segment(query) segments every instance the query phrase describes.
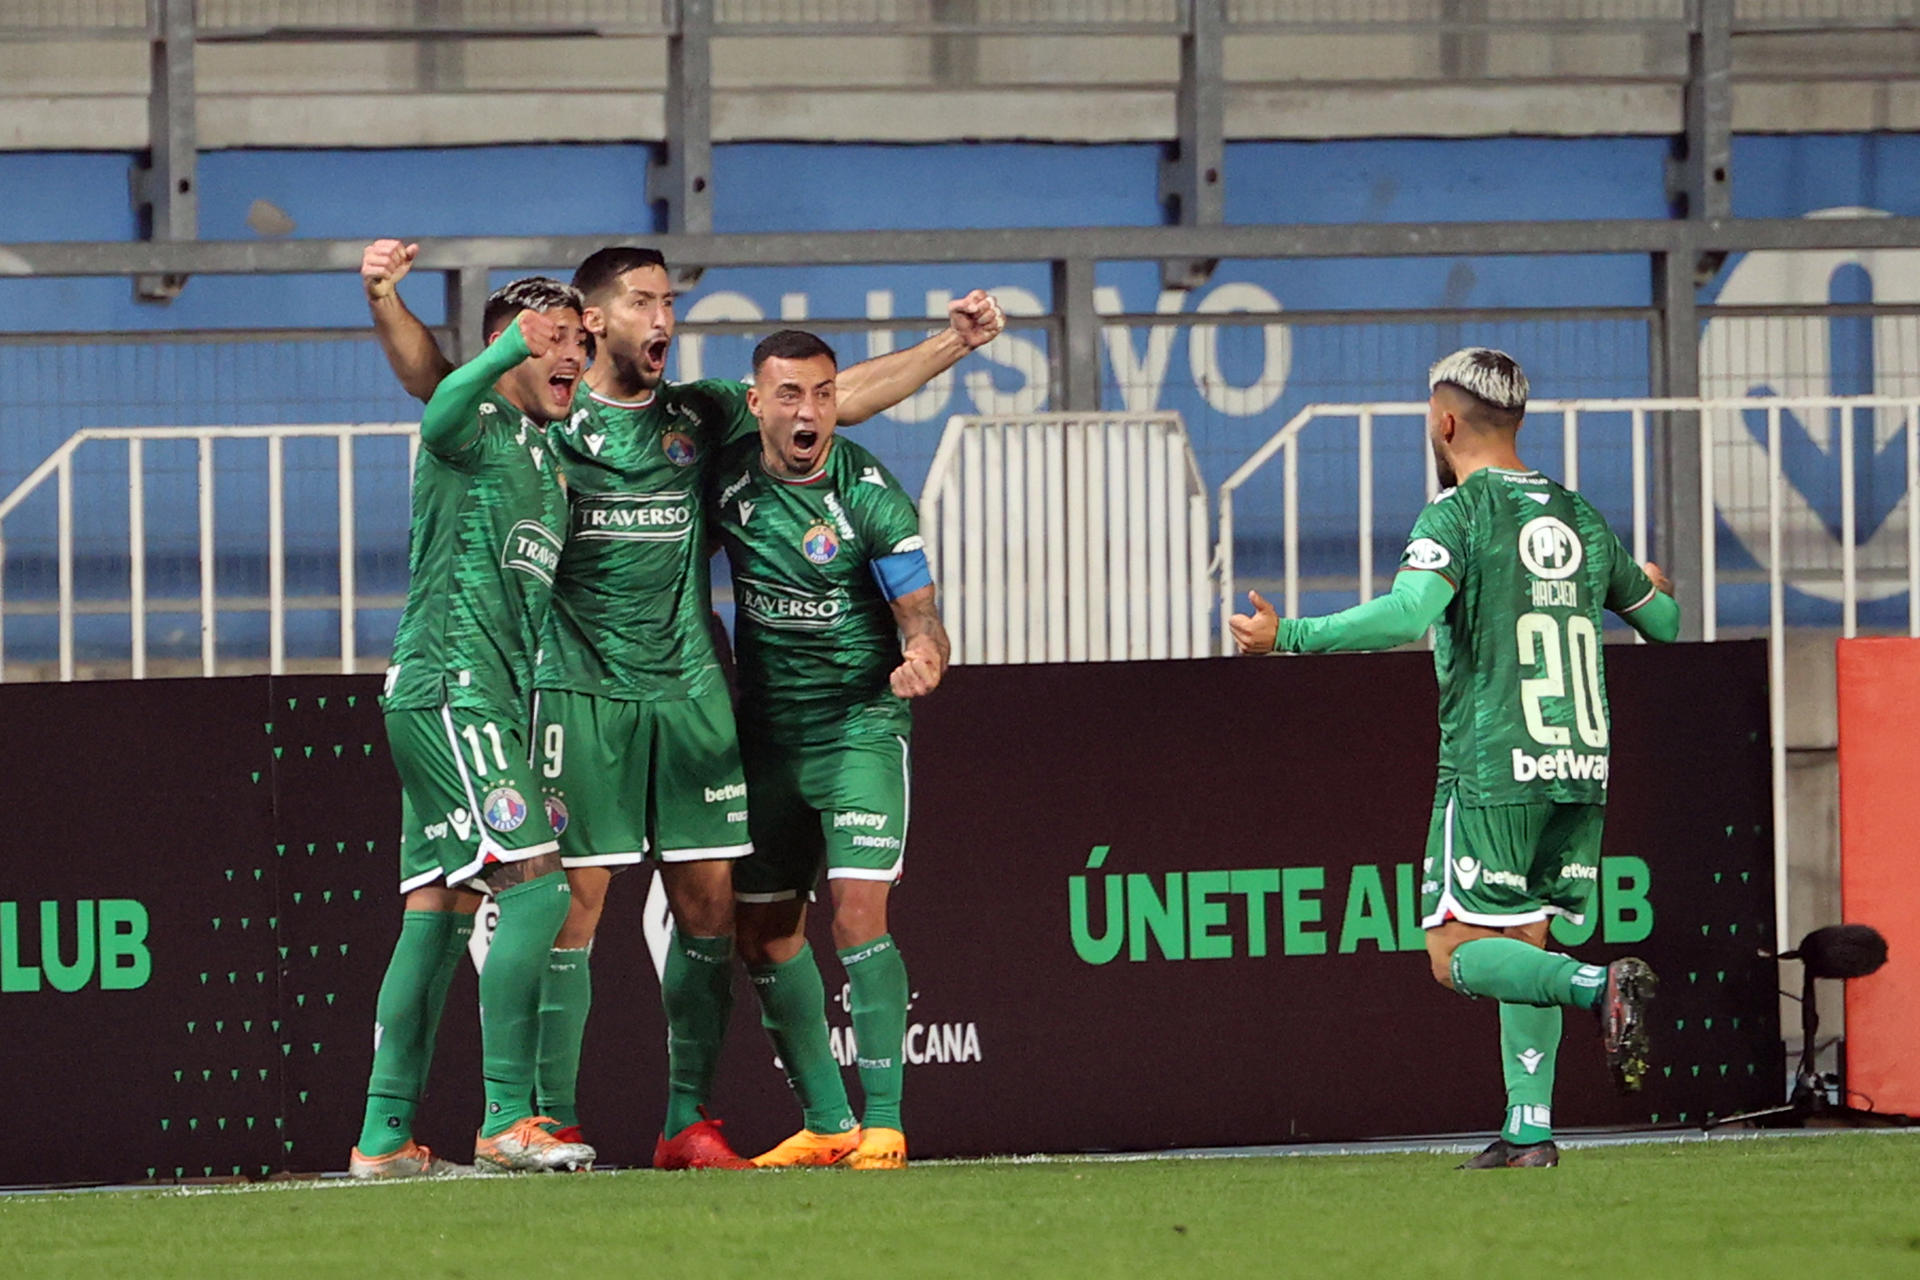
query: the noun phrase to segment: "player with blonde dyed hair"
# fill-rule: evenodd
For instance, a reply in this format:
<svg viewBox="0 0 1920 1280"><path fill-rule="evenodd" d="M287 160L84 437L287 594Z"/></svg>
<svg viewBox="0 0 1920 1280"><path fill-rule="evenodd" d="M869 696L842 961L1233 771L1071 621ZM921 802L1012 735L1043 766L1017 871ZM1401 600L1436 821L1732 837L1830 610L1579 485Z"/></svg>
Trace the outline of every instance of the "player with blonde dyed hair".
<svg viewBox="0 0 1920 1280"><path fill-rule="evenodd" d="M1554 1067L1565 1006L1598 1012L1610 1068L1623 1091L1637 1090L1649 1066L1646 1008L1656 981L1645 961L1629 957L1602 968L1545 949L1553 915L1581 923L1597 883L1611 743L1600 632L1602 610L1613 610L1649 640L1670 642L1678 633L1679 609L1657 564L1637 565L1591 503L1522 462L1515 446L1530 390L1523 370L1504 352L1475 347L1454 352L1431 367L1427 430L1442 490L1417 518L1390 593L1331 616L1282 619L1256 591L1249 593L1255 612L1229 619L1242 653L1378 650L1411 643L1433 626L1441 728L1439 772L1422 879L1422 919L1434 978L1454 991L1500 1001L1501 1045L1509 1108L1500 1137L1461 1168L1548 1167L1559 1162L1550 1127Z"/></svg>

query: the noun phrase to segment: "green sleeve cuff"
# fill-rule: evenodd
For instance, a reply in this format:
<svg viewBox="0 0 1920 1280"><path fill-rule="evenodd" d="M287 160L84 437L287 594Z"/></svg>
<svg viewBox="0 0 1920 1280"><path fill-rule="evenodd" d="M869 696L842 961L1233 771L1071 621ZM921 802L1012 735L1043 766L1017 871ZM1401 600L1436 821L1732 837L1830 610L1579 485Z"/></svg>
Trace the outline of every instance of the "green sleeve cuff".
<svg viewBox="0 0 1920 1280"><path fill-rule="evenodd" d="M1655 591L1650 599L1643 604L1622 614L1628 623L1649 640L1658 643L1669 643L1677 638L1682 613L1677 601L1663 592Z"/></svg>

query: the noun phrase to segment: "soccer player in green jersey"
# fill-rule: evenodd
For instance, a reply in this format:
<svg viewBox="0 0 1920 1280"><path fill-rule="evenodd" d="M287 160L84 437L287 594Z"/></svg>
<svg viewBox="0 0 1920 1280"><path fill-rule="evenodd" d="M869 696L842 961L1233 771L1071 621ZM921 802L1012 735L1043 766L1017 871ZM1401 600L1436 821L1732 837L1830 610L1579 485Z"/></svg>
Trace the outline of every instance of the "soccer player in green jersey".
<svg viewBox="0 0 1920 1280"><path fill-rule="evenodd" d="M565 426L554 435L570 485L572 531L556 577L554 605L536 678L536 741L544 787L575 894L556 945L542 1011L540 1109L575 1126L574 1085L590 991L587 957L613 871L650 857L657 861L675 923L661 984L669 1031L669 1103L654 1162L661 1168L748 1167L704 1112L730 1011L734 905L730 861L750 851L744 781L733 717L711 639L706 517L698 498L715 451L730 438L757 430L742 383L720 380L672 384L663 375L675 326L674 291L661 254L644 248L613 247L592 254L575 272L596 357ZM858 422L897 403L999 332L1005 320L991 296L976 290L949 306L949 328L916 346L852 366L838 379L841 422ZM384 240L369 246L363 268L377 329L402 384L416 395L431 388L446 366L430 335L391 292L417 247Z"/></svg>
<svg viewBox="0 0 1920 1280"><path fill-rule="evenodd" d="M803 1128L754 1162L762 1166L846 1164L867 1169L902 1168L907 1159L900 1107L909 981L886 920L889 891L902 872L910 804L910 699L933 691L945 673L949 652L913 501L872 454L853 441L836 439L838 368L832 348L812 334L788 329L763 340L755 350L748 402L759 427L726 445L708 482L711 519L731 564L735 586L740 730L753 850L734 870L739 948L762 1006L763 1021L803 1110ZM805 934L806 905L824 863L832 905L834 944L848 978L865 1115L856 1125L829 1038L823 982Z"/></svg>
<svg viewBox="0 0 1920 1280"><path fill-rule="evenodd" d="M1637 565L1591 503L1522 463L1515 447L1529 388L1519 365L1504 352L1468 347L1432 366L1427 427L1443 489L1416 520L1391 593L1331 616L1282 620L1258 593L1249 593L1256 612L1228 620L1242 653L1385 649L1410 642L1435 627L1434 658L1440 689L1441 753L1422 882L1422 912L1433 976L1450 990L1498 999L1508 1112L1500 1137L1461 1168L1548 1167L1559 1162L1551 1131L1552 1083L1565 1006L1597 1011L1610 1067L1622 1090L1637 1090L1648 1068L1646 1008L1656 981L1645 961L1627 957L1602 969L1545 949L1553 915L1581 922L1596 886L1609 771L1609 722L1600 631L1603 610L1613 610L1650 641L1669 642L1678 634L1679 609L1657 564Z"/></svg>
<svg viewBox="0 0 1920 1280"><path fill-rule="evenodd" d="M402 788L402 929L378 996L374 1052L363 1131L349 1159L353 1177L376 1178L431 1174L449 1167L412 1139L412 1120L427 1077L441 1008L484 890L495 895L500 915L479 985L486 1113L474 1147L478 1167L499 1171L589 1168L596 1154L588 1145L556 1141L533 1112L539 997L553 940L566 914L569 892L527 749L526 726L534 656L566 530L567 506L547 425L566 416L587 355L579 294L557 281L530 277L490 296L484 318L488 348L441 382L426 407L412 494L410 585L382 698L386 727Z"/></svg>

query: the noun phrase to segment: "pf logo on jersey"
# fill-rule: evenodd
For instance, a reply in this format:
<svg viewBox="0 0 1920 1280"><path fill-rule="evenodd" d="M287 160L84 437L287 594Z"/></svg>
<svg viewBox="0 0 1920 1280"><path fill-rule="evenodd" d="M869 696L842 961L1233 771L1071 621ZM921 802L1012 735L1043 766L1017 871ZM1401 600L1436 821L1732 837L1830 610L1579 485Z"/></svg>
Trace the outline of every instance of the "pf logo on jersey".
<svg viewBox="0 0 1920 1280"><path fill-rule="evenodd" d="M824 522L813 524L806 532L802 542L802 550L810 562L823 566L834 559L839 549L839 542L832 526Z"/></svg>
<svg viewBox="0 0 1920 1280"><path fill-rule="evenodd" d="M1529 572L1542 579L1555 580L1571 577L1579 568L1583 559L1583 549L1579 540L1572 530L1557 517L1547 515L1534 518L1522 527L1519 536L1519 551L1523 564Z"/></svg>

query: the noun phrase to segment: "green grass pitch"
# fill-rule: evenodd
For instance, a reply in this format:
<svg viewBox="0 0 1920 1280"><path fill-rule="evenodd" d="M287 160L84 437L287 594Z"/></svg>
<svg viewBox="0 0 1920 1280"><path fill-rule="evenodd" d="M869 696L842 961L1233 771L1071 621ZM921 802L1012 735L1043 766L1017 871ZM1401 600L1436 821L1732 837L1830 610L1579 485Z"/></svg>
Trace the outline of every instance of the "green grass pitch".
<svg viewBox="0 0 1920 1280"><path fill-rule="evenodd" d="M1605 1277L1612 1280L1694 1277L1920 1276L1920 1134L1903 1132L1571 1148L1559 1170L1454 1173L1450 1154L925 1164L896 1175L813 1170L772 1173L634 1173L451 1180L367 1186L334 1181L198 1191L144 1191L0 1197L0 1233L11 1270L24 1276L472 1277L539 1274L941 1276L1108 1276Z"/></svg>

